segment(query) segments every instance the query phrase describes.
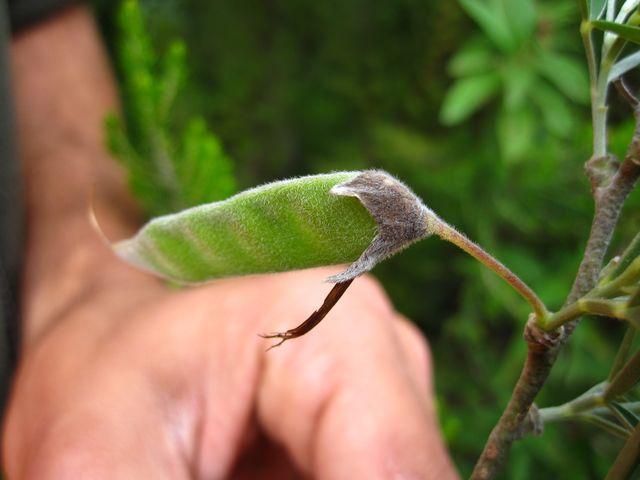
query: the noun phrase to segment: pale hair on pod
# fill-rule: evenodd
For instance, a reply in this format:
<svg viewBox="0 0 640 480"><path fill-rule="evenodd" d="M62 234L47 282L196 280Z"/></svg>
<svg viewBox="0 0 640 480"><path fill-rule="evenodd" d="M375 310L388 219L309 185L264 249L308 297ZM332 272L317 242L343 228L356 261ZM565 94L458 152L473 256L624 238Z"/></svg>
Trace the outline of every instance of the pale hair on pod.
<svg viewBox="0 0 640 480"><path fill-rule="evenodd" d="M360 173L352 179L331 188L330 193L335 195L356 197L364 206L374 219L377 225L377 233L371 243L356 261L349 266L344 272L327 278L327 282L338 283L350 280L371 270L381 261L404 249L410 245L435 233L441 221L433 211L426 207L420 198L405 184L387 172L380 170L368 170Z"/></svg>

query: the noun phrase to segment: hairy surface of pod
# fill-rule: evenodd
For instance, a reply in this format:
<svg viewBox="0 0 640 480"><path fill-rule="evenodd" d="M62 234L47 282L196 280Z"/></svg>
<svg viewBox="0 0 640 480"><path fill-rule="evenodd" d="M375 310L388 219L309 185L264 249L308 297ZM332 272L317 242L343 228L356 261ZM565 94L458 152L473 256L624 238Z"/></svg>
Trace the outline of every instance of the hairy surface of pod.
<svg viewBox="0 0 640 480"><path fill-rule="evenodd" d="M359 172L340 172L298 178L275 182L242 192L226 200L199 206L151 220L133 237L113 245L116 254L133 265L179 283L198 283L217 278L256 273L277 272L318 266L353 262L368 247L376 233L376 223L361 203L355 198L334 195L330 193L331 188L357 176Z"/></svg>
<svg viewBox="0 0 640 480"><path fill-rule="evenodd" d="M436 231L439 220L406 185L384 171L370 170L361 172L341 172L303 177L275 182L242 192L226 200L196 207L174 214L159 217L149 222L133 238L113 244L116 254L133 265L180 283L198 283L221 277L257 273L276 272L343 263L352 263L343 273L329 278L330 282L346 282L370 270L379 262Z"/></svg>

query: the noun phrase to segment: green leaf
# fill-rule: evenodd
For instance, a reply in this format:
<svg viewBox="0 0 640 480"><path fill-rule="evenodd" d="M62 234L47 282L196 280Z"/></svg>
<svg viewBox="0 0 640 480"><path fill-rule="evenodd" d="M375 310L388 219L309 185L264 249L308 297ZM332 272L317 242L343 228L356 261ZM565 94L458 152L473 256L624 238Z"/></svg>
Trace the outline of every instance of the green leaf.
<svg viewBox="0 0 640 480"><path fill-rule="evenodd" d="M614 22L598 20L595 20L591 22L594 27L604 31L615 33L623 39L636 43L640 43L640 27L623 24L619 24Z"/></svg>
<svg viewBox="0 0 640 480"><path fill-rule="evenodd" d="M523 44L530 39L535 32L537 23L537 14L534 2L531 0L502 0L504 11L504 15L507 20L513 37L521 44Z"/></svg>
<svg viewBox="0 0 640 480"><path fill-rule="evenodd" d="M500 114L498 120L498 138L502 154L504 159L510 162L516 162L522 159L533 147L533 136L536 123L530 110L525 108L511 110L503 110Z"/></svg>
<svg viewBox="0 0 640 480"><path fill-rule="evenodd" d="M577 103L586 104L589 100L589 81L585 72L585 68L583 64L568 56L556 53L546 50L539 50L536 62L536 68L539 73L547 79L566 96Z"/></svg>
<svg viewBox="0 0 640 480"><path fill-rule="evenodd" d="M566 99L554 89L547 85L539 82L531 90L531 97L538 107L542 114L544 126L553 134L560 137L566 137L572 133L574 129L574 122L575 118Z"/></svg>
<svg viewBox="0 0 640 480"><path fill-rule="evenodd" d="M186 79L186 47L184 42L178 40L171 43L163 59L163 69L159 79L158 90L157 94L158 98L157 114L158 122L166 124L169 118L177 96Z"/></svg>
<svg viewBox="0 0 640 480"><path fill-rule="evenodd" d="M471 18L477 23L486 35L500 50L507 51L512 51L516 45L503 10L500 5L493 2L490 6L485 0L458 0L460 4Z"/></svg>
<svg viewBox="0 0 640 480"><path fill-rule="evenodd" d="M203 118L194 118L188 124L183 134L181 147L176 164L176 172L180 180L185 206L192 206L224 199L236 192L236 184L231 160L226 156L218 139L207 128Z"/></svg>
<svg viewBox="0 0 640 480"><path fill-rule="evenodd" d="M495 55L490 45L482 38L465 43L463 47L456 52L448 64L447 69L452 76L461 77L485 73L495 67Z"/></svg>
<svg viewBox="0 0 640 480"><path fill-rule="evenodd" d="M628 432L623 428L613 421L610 420L599 414L589 413L578 416L582 419L597 426L608 433L619 438L624 439L628 438Z"/></svg>
<svg viewBox="0 0 640 480"><path fill-rule="evenodd" d="M495 95L499 88L500 84L500 80L496 73L492 72L487 74L463 78L459 80L450 88L445 96L440 112L440 120L446 125L454 125L460 123L468 118Z"/></svg>
<svg viewBox="0 0 640 480"><path fill-rule="evenodd" d="M403 184L385 172L373 170L361 172L344 172L304 177L276 182L242 192L226 200L192 208L179 213L159 217L149 222L132 238L113 244L114 252L129 263L168 279L183 283L197 283L226 276L283 271L323 265L353 262L344 272L328 279L333 282L345 282L372 269L377 263L414 242L435 232L437 217Z"/></svg>
<svg viewBox="0 0 640 480"><path fill-rule="evenodd" d="M504 80L504 105L507 110L512 110L522 107L531 90L531 88L534 83L535 77L531 70L523 68L519 66L510 66L503 76Z"/></svg>

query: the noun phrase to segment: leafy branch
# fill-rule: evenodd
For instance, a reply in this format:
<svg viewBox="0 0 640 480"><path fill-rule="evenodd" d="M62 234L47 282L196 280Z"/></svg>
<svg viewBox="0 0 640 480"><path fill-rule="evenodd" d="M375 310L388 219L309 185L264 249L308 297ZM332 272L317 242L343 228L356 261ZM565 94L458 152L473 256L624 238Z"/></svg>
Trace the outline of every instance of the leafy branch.
<svg viewBox="0 0 640 480"><path fill-rule="evenodd" d="M597 289L598 277L622 208L629 193L633 188L640 174L640 117L636 109L636 129L623 162L619 165L607 151L606 135L607 113L607 98L612 71L616 69L616 61L630 38L629 29L636 32L638 19L634 12L638 2L627 1L614 16L615 2L609 2L596 9L585 1L581 2L582 19L581 32L589 66L594 134L593 155L586 165L595 203L595 214L585 252L564 309L540 323L531 317L525 329L528 353L524 366L507 407L491 433L472 475L476 480L493 478L504 461L513 442L528 432L523 429L525 418L537 414L533 402L547 379L561 349L575 328L582 314L591 313L624 318L637 327L637 318L632 301L633 295L625 299L600 299L599 294L614 291L621 278L631 281L628 277L635 277L635 266L625 258L625 272L619 272L620 267L615 268L618 281L605 279L604 285ZM627 28L604 36L601 55L598 63L593 35L594 28L611 29L611 23L622 24L628 21ZM597 20L601 14L607 15L607 21L603 22ZM625 366L619 374L630 375ZM631 65L627 56L625 68Z"/></svg>
<svg viewBox="0 0 640 480"><path fill-rule="evenodd" d="M175 118L176 98L187 82L185 43L178 40L171 42L162 58L156 54L145 28L142 12L137 0L124 0L118 14L119 41L117 47L117 64L121 80L124 111L124 120L114 113L105 120L107 142L111 152L127 167L130 187L148 216L154 216L225 198L235 192L236 186L231 160L226 156L217 137L208 130L203 119L199 117L189 118L182 127Z"/></svg>

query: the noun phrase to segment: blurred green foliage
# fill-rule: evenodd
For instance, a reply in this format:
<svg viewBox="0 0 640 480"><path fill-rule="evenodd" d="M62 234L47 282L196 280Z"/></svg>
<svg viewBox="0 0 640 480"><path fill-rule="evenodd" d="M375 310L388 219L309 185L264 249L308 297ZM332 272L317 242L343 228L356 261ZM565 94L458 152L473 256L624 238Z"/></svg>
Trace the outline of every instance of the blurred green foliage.
<svg viewBox="0 0 640 480"><path fill-rule="evenodd" d="M291 175L380 166L406 181L437 213L491 251L533 287L552 310L559 307L570 288L589 230L593 207L582 165L590 154L590 117L584 102L584 64L578 32L579 16L575 0L506 1L450 2L407 0L316 2L296 0L140 0L155 50L171 52L177 36L185 39L189 68L188 83L172 110L172 131L188 131L189 117L202 114L233 159L242 188ZM509 397L526 353L521 333L529 307L498 278L449 245L434 239L418 244L375 270L399 310L416 321L429 337L434 354L439 411L443 431L461 475L468 476L485 439ZM602 478L622 443L588 425L550 425L542 437L532 437L516 444L501 479L559 478L574 479ZM572 399L606 377L624 328L612 321L586 319L578 329L538 400L541 406L556 405ZM633 127L625 104L614 104L616 123L610 132L612 151L623 155ZM637 193L629 200L612 251L619 252L640 226ZM95 3L109 46L115 54L122 39L115 26L113 2L100 0ZM475 13L471 4L493 5L498 3L527 6L518 16ZM119 63L125 103L128 99L126 79L132 70L160 68L156 58L144 66ZM503 23L504 38L489 36L484 21ZM141 146L136 154L148 158Z"/></svg>
<svg viewBox="0 0 640 480"><path fill-rule="evenodd" d="M106 120L107 141L112 153L126 165L131 188L147 214L153 216L176 211L192 206L226 198L235 192L235 179L231 170L231 162L224 153L217 137L207 130L204 120L200 116L190 117L175 133L176 121L173 112L176 97L184 86L186 73L185 46L181 41L171 41L161 59L157 56L149 38L139 4L133 0L127 0L119 7L115 44L122 89L124 116L124 125L117 114L110 115Z"/></svg>

